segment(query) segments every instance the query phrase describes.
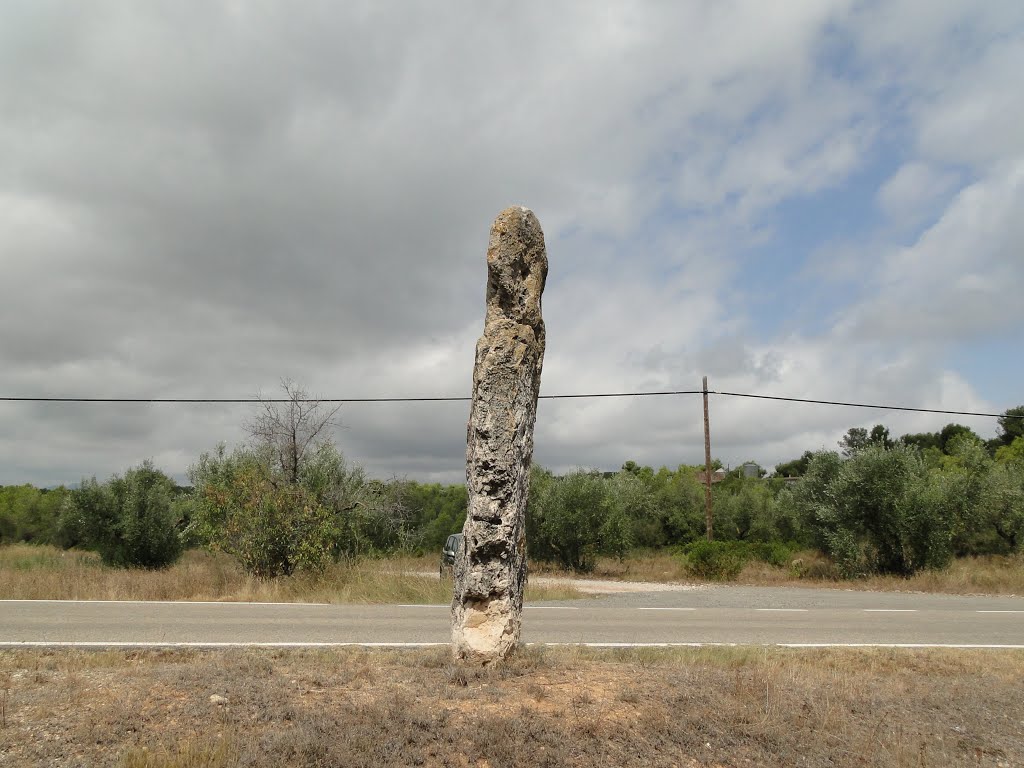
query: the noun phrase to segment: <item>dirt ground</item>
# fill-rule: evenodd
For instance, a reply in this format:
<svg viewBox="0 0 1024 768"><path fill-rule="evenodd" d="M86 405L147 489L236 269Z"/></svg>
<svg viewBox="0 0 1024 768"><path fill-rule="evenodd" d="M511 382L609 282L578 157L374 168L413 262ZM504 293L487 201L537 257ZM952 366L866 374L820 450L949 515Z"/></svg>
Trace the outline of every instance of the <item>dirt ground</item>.
<svg viewBox="0 0 1024 768"><path fill-rule="evenodd" d="M485 669L451 663L446 648L400 652L379 650L99 651L16 650L0 652L0 766L119 766L125 768L207 766L846 766L1024 766L1024 653L1005 651L788 650L764 648L637 650L527 649L502 667Z"/></svg>

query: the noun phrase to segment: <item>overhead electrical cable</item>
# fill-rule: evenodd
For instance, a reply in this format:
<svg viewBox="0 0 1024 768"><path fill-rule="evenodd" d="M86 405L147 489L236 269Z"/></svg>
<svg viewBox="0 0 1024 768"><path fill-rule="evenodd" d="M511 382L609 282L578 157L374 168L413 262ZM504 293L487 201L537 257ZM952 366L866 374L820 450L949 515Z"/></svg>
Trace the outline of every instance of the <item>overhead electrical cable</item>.
<svg viewBox="0 0 1024 768"><path fill-rule="evenodd" d="M473 399L468 396L444 396L332 398L226 398L56 397L24 396L0 396L0 402L122 404L255 404L266 403L313 402L343 404L378 403L467 402ZM795 403L948 415L1024 419L1024 415L961 410L929 408L808 398L713 390L707 390L707 394L721 396ZM690 390L664 390L591 393L541 394L538 399L558 400L640 397L651 397L705 394L704 389Z"/></svg>

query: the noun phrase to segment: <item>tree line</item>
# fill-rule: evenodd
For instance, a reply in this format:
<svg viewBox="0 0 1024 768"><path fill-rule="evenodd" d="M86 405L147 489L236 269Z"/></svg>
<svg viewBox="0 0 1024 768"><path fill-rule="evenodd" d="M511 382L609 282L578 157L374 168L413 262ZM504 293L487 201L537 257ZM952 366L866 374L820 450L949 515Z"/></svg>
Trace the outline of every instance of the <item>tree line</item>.
<svg viewBox="0 0 1024 768"><path fill-rule="evenodd" d="M849 429L835 451L806 452L796 460L777 465L771 478L748 477L738 468L713 485L715 543L706 544L702 467L651 468L627 460L617 472L579 470L558 476L537 465L531 469L527 537L531 558L550 561L580 572L592 570L599 556L623 557L631 550L673 548L685 553L695 568L703 562L709 576L730 569L748 555L781 563L796 550L813 548L829 556L841 577L878 573L908 575L923 568L941 568L957 555L1018 553L1024 545L1024 421L1024 406L1005 412L997 439L986 442L962 425L949 424L938 432L891 437L885 425ZM286 381L284 404L264 402L258 415L246 424L249 440L230 451L223 445L201 455L188 471L189 485L182 487L148 462L102 482L87 479L75 488L0 487L0 544L21 541L95 550L108 565L159 568L172 564L186 548L200 546L232 555L255 577L270 578L321 569L340 560L393 552L437 552L448 535L461 530L468 504L465 486L371 479L360 466L347 460L328 437L336 412L309 400L304 390Z"/></svg>

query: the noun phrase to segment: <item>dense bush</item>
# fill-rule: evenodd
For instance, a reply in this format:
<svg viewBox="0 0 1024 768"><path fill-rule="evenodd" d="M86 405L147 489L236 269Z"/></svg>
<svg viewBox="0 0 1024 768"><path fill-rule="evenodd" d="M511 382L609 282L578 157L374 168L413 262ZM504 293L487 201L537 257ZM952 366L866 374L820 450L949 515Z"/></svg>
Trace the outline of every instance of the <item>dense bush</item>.
<svg viewBox="0 0 1024 768"><path fill-rule="evenodd" d="M570 569L583 572L593 571L596 558L602 547L606 530L621 536L620 526L616 524L609 525L609 515L604 482L601 476L595 473L578 471L556 479L538 468L533 470L529 500L528 525L528 545L533 556L546 560L553 560Z"/></svg>
<svg viewBox="0 0 1024 768"><path fill-rule="evenodd" d="M402 508L392 492L395 487L366 479L361 468L349 465L333 445L328 443L318 446L297 469L296 482L256 450L239 449L229 455L222 446L213 454L204 454L188 473L195 487L188 534L196 540L237 557L247 571L258 578L267 579L300 571L319 571L337 559L397 547L404 539Z"/></svg>
<svg viewBox="0 0 1024 768"><path fill-rule="evenodd" d="M66 543L61 536L58 524L59 514L68 492L64 487L51 490L36 488L30 485L0 487L0 544L20 542L64 546Z"/></svg>
<svg viewBox="0 0 1024 768"><path fill-rule="evenodd" d="M776 504L777 488L772 484L759 479L734 476L714 486L714 535L716 539L761 542L797 540L801 535L800 520L787 509Z"/></svg>
<svg viewBox="0 0 1024 768"><path fill-rule="evenodd" d="M320 570L330 561L332 539L328 511L316 503L304 488L276 481L264 463L250 453L238 451L229 456L222 449L212 456L205 453L189 473L195 487L189 535L215 549L236 556L248 573L262 579L291 574L298 569Z"/></svg>
<svg viewBox="0 0 1024 768"><path fill-rule="evenodd" d="M700 578L715 580L733 580L738 576L747 561L743 554L734 546L729 546L735 542L711 541L702 540L691 543L685 549L685 564L690 573Z"/></svg>
<svg viewBox="0 0 1024 768"><path fill-rule="evenodd" d="M980 506L979 510L983 526L990 528L998 536L999 544L994 550L1012 553L1020 551L1024 543L1024 461L1020 464L998 464L992 467L983 479Z"/></svg>
<svg viewBox="0 0 1024 768"><path fill-rule="evenodd" d="M66 497L58 525L66 538L76 540L80 545L98 552L105 564L120 567L164 568L178 559L183 549L179 523L182 517L181 502L176 499L176 487L172 480L147 461L125 473L124 477L115 476L101 485L94 479L84 481Z"/></svg>
<svg viewBox="0 0 1024 768"><path fill-rule="evenodd" d="M787 567L790 563L794 549L790 546L779 542L715 541L697 540L683 547L684 564L693 575L710 580L731 580L736 578L748 562L756 560L780 567Z"/></svg>
<svg viewBox="0 0 1024 768"><path fill-rule="evenodd" d="M406 481L400 483L397 492L407 512L409 525L412 532L412 545L417 552L434 554L438 552L449 535L461 531L466 517L468 499L465 485L424 484Z"/></svg>
<svg viewBox="0 0 1024 768"><path fill-rule="evenodd" d="M952 559L954 540L966 525L970 511L969 478L927 468L918 450L903 445L889 449L870 444L843 461L835 452L823 452L814 456L801 483L779 500L790 505L803 520L818 546L834 559L842 574L847 577L876 573L908 575L920 569L942 567Z"/></svg>

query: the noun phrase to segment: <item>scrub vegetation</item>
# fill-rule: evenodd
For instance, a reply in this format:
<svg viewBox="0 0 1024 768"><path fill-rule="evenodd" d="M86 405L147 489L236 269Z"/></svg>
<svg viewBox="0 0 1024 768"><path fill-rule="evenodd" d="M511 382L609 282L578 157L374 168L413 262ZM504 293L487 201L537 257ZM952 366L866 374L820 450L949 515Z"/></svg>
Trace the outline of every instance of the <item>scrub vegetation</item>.
<svg viewBox="0 0 1024 768"><path fill-rule="evenodd" d="M1022 594L1024 531L1024 435L1023 408L1014 408L1000 419L1000 434L987 444L965 426L950 424L938 432L890 437L887 427L850 428L836 451L819 451L779 465L770 477L754 463L717 473L713 487L714 541L706 541L704 491L697 466L653 469L627 460L617 472L579 470L558 476L536 465L531 469L527 533L532 572L557 571L630 579L735 581L767 584L840 582L857 587ZM102 482L88 478L76 487L47 490L24 486L0 488L0 544L46 545L68 551L67 563L88 563L76 552L95 551L104 565L132 570L121 578L85 565L61 588L59 575L39 579L39 597L104 591L228 599L271 593L336 596L330 599L365 600L390 591L351 586L373 580L367 574L400 572L380 559L424 556L419 571L436 572L436 557L447 535L462 529L467 503L465 486L371 479L327 438L335 414L286 381L284 401L267 401L246 426L251 439L230 451L223 445L200 456L188 471L189 486L179 486L148 461ZM4 597L23 592L15 577L3 583ZM408 581L398 592L434 590ZM20 549L14 560L32 562ZM44 552L37 562L55 562Z"/></svg>

